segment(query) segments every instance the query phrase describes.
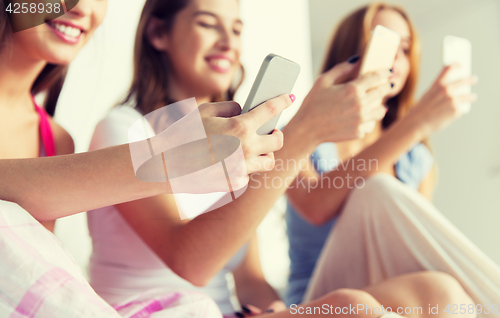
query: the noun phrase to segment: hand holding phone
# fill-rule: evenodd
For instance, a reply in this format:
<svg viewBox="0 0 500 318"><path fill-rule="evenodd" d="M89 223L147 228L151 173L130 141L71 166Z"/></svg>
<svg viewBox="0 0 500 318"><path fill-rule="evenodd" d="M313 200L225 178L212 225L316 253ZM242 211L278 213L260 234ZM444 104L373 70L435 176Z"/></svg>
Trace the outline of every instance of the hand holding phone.
<svg viewBox="0 0 500 318"><path fill-rule="evenodd" d="M447 84L452 83L458 80L469 78L472 74L471 64L472 56L472 47L471 42L467 39L449 35L444 38L443 45L443 64L446 66L454 64L458 64L460 66L448 72L447 79ZM454 94L461 95L470 94L472 90L470 85L463 85L454 90ZM464 102L460 104L460 109L464 114L470 112L471 108L471 102Z"/></svg>
<svg viewBox="0 0 500 318"><path fill-rule="evenodd" d="M400 42L400 36L395 32L378 24L372 32L372 34L363 58L360 72L360 76L367 74L367 73L384 69L388 70L392 68ZM361 128L364 132L368 133L372 132L376 124L375 122L368 122L363 124Z"/></svg>
<svg viewBox="0 0 500 318"><path fill-rule="evenodd" d="M290 94L297 79L300 72L300 65L275 54L269 54L265 59L252 86L251 90L242 110L242 114L247 112L260 105L268 100L284 94ZM281 114L281 113L267 122L257 130L257 134L264 135L271 133L275 129Z"/></svg>

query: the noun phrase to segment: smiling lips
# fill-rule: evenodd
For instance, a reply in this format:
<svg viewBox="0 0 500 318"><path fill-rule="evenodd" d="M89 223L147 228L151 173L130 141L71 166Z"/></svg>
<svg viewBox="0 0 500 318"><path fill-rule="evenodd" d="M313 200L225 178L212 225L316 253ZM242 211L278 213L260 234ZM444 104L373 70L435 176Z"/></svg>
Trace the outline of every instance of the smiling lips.
<svg viewBox="0 0 500 318"><path fill-rule="evenodd" d="M216 71L220 73L226 73L231 70L232 65L232 61L228 58L223 56L214 56L210 57L207 57L206 60L211 68Z"/></svg>
<svg viewBox="0 0 500 318"><path fill-rule="evenodd" d="M74 27L70 25L58 22L59 21L51 21L46 23L61 39L70 44L75 44L79 42L80 37L83 32L83 30L77 27Z"/></svg>

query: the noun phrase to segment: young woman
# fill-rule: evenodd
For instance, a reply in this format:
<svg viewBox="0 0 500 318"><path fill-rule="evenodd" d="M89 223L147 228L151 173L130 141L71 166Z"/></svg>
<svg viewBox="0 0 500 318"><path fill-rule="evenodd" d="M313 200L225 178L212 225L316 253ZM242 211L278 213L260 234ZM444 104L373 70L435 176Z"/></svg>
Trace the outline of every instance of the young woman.
<svg viewBox="0 0 500 318"><path fill-rule="evenodd" d="M3 254L0 277L0 316L65 317L118 317L118 313L97 296L85 280L78 267L56 238L31 217L26 210L39 220L51 222L57 218L94 208L173 191L168 180L162 183L141 182L134 173L129 145L83 154L43 158L39 157L73 152L73 144L70 136L48 116L46 112L34 103L33 94L46 91L46 107L53 109L63 82L66 66L89 39L104 17L108 1L80 0L76 8L71 1L66 1L68 13L53 19L53 2L40 2L47 10L40 13L27 15L20 13L7 14L6 2L0 1L0 119L2 131L0 135L0 198L17 204L0 200L0 238ZM231 103L205 104L199 109L205 130L209 135L232 135L241 141L248 173L262 170L249 164L252 157L261 153L260 145L271 152L282 147L278 139L255 140L257 128L275 116L275 112L284 110L291 102L284 100L274 100L271 107L265 107L239 117L240 107ZM176 293L169 295L168 307L181 306L187 310L174 310L178 314L199 313L208 308L219 311L208 298ZM205 193L206 187L191 184L179 190L189 193ZM195 166L204 150L194 148L190 154L191 161ZM39 20L39 25L25 30L24 26ZM201 176L200 183L210 183L211 179ZM183 138L175 132L166 135ZM185 306L191 301L197 302L191 306ZM248 182L248 174L242 179ZM166 138L164 134L155 138ZM173 315L169 310L165 315Z"/></svg>
<svg viewBox="0 0 500 318"><path fill-rule="evenodd" d="M216 301L225 316L234 316L234 310L230 298L227 274L234 274L239 303L256 305L242 308L248 314L285 310L285 305L264 278L259 263L255 230L262 219L298 172L297 168L284 171L273 170L263 175L253 177L247 190L231 203L190 220L181 220L182 207L178 201L198 202L202 211L211 205L198 196L165 195L103 208L88 212L89 229L93 240L93 251L90 264L91 283L97 293L120 311L134 303L149 302L173 290L193 290L205 292ZM147 0L144 8L136 37L134 79L127 102L131 104L117 107L97 126L90 148L95 149L117 145L136 137L130 127L143 116L159 108L194 96L199 103L232 98L234 91L231 84L239 68L241 21L239 17L238 1L203 0L177 1ZM383 71L365 76L346 85L337 83L354 71L357 65L355 59L341 64L324 75L317 82L298 113L284 132L287 142L281 151L276 154L276 159L302 161L320 142L350 139L360 134L359 127L363 122L381 118L386 112L381 106L382 97L389 92L388 71ZM377 301L393 303L391 297L381 293L397 286L412 296L398 303L425 301L417 287L436 278L440 283L428 290L434 297L440 293L453 297L446 291L457 286L447 278L416 275L412 277L403 277L373 288L370 296L361 291L338 291L325 297L322 301L335 304L343 300L362 301L364 297L383 297ZM259 185L267 178L280 178L288 181L278 188L267 188ZM264 150L254 163L261 163L267 157ZM275 316L287 316L293 313L285 312ZM269 138L279 133L275 131L272 135L260 138Z"/></svg>
<svg viewBox="0 0 500 318"><path fill-rule="evenodd" d="M360 288L400 274L424 270L439 270L455 276L477 304L494 304L500 302L500 270L447 221L441 217L424 197L430 199L432 194L434 161L426 140L432 133L447 126L461 115L460 102L475 102L475 94L457 96L454 90L461 86L475 84L477 79L473 77L450 83L446 76L457 66L445 67L432 86L417 104L413 100L419 65L419 40L406 12L401 8L379 3L372 3L353 12L341 22L334 36L325 64L325 70L339 62L346 56L363 53L371 31L377 25L383 25L401 35L401 43L394 64L390 80L393 85L391 92L383 101L388 110L384 118L377 122L375 130L361 139L334 144L326 143L319 146L311 158L315 168L300 173L299 178L309 179L310 188L292 187L287 192L289 203L286 217L290 245L291 271L287 302L291 304L309 300L341 287ZM386 174L372 177L381 172Z"/></svg>
<svg viewBox="0 0 500 318"><path fill-rule="evenodd" d="M29 158L67 154L71 153L75 150L71 136L48 115L43 108L37 105L34 100L34 95L42 92L46 93L46 107L53 110L65 77L67 65L87 42L104 17L106 2L92 3L85 1L81 5L74 8L67 15L49 21L52 15L47 12L29 15L12 13L9 18L4 9L1 14L0 29L1 39L0 56L0 159ZM23 29L23 25L32 22L26 19L39 20L41 25L20 32L10 33L7 29ZM43 224L53 232L54 220ZM88 7L92 13L88 14L83 12Z"/></svg>

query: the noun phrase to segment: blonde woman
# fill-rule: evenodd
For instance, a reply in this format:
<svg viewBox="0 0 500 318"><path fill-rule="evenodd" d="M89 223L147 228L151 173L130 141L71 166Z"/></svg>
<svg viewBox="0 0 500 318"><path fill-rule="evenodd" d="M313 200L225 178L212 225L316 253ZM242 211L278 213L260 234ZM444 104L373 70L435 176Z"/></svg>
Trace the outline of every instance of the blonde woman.
<svg viewBox="0 0 500 318"><path fill-rule="evenodd" d="M418 102L413 99L418 77L420 46L416 31L406 11L399 7L380 3L372 3L353 12L341 21L334 35L324 66L325 70L339 62L346 56L363 53L372 29L377 25L383 25L401 35L401 43L393 67L390 79L392 90L383 101L388 110L384 118L377 122L375 130L361 139L334 144L326 143L319 146L312 157L313 168L299 174L299 178L308 180L312 187L291 186L287 192L289 203L286 218L290 244L291 270L287 300L289 304L316 298L338 288L361 288L397 275L426 270L439 270L455 277L476 302L485 305L498 304L500 300L500 269L436 211L430 202L434 183L434 160L426 139L434 132L444 128L460 116L459 106L460 102L475 102L475 94L456 95L455 88L476 83L477 79L473 77L450 83L446 77L455 66L445 67L430 88Z"/></svg>

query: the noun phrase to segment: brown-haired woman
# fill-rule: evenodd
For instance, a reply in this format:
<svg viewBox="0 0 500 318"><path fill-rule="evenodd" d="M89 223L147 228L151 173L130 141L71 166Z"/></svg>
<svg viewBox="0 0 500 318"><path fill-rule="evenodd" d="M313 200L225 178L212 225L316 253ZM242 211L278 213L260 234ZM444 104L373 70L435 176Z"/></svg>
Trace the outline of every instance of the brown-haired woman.
<svg viewBox="0 0 500 318"><path fill-rule="evenodd" d="M295 186L288 189L287 229L290 243L291 273L289 280L288 303L295 303L316 298L338 288L361 288L397 275L424 270L440 270L457 278L476 303L493 304L500 302L500 269L494 264L437 212L430 202L433 186L433 158L426 139L434 132L447 126L461 115L460 106L461 102L473 102L476 98L474 94L456 96L455 89L461 86L474 84L477 80L474 76L450 84L446 77L455 66L445 68L419 102L413 102L419 68L420 44L416 31L407 14L402 8L377 2L365 6L348 15L339 25L334 35L325 63L324 71L339 62L346 56L363 53L372 29L377 25L382 25L398 33L402 37L390 79L393 91L383 100L388 109L384 118L376 123L376 128L362 139L334 144L326 143L319 146L311 158L314 168L299 173L299 178L308 180L309 188Z"/></svg>
<svg viewBox="0 0 500 318"><path fill-rule="evenodd" d="M72 137L47 114L53 115L56 103L63 84L68 64L74 59L79 51L88 41L104 17L106 6L106 1L99 2L83 0L76 7L72 1L68 2L69 13L48 22L53 16L54 8L37 14L8 13L5 0L0 3L0 127L0 158L32 158L73 153L74 147ZM45 93L45 110L34 102L34 94ZM44 226L53 231L54 221L44 222ZM41 21L38 26L31 27L33 19ZM13 6L20 3L9 3Z"/></svg>
<svg viewBox="0 0 500 318"><path fill-rule="evenodd" d="M276 293L264 279L259 262L255 230L263 218L296 175L299 168L272 170L272 165L269 172L252 177L248 190L231 203L190 220L182 220L179 215L184 207L179 201L197 202L204 211L212 205L198 196L167 195L126 203L88 212L89 227L94 246L90 267L91 284L101 296L121 311L127 310L136 303L154 303L157 297L179 290L201 291L212 297L226 316L234 316L227 274L234 273L239 303L255 305L242 307L246 314L284 310L285 306ZM136 38L134 79L127 102L131 104L117 107L97 126L91 145L91 150L127 142L130 135L128 128L143 116L168 104L193 97L200 103L233 98L232 82L240 67L240 35L242 24L239 15L238 0L147 0L143 11ZM282 150L276 153L276 159L302 161L321 142L346 140L359 136L361 123L384 117L385 110L381 105L382 99L390 90L388 69L364 76L345 85L335 83L354 71L358 64L352 59L326 72L316 83L298 113L284 130L287 141ZM438 302L444 299L437 294L468 299L463 293L452 295L448 292L455 286L433 274L397 278L379 290L398 286L413 296L409 302L413 304L424 301L420 292L412 287L436 279L440 281L428 291ZM381 295L381 301L389 299L374 287L373 296L361 291L341 290L327 296L313 305L317 306L320 301L333 305L361 302L380 304L374 299ZM275 131L269 136L257 136L253 131L248 133L256 142L255 147L261 144L261 154L267 153L264 146L281 132ZM275 178L285 180L279 188L262 186L265 180ZM254 157L249 163L255 165L264 165L268 155ZM293 313L282 312L275 316L288 316ZM289 100L288 95L279 98Z"/></svg>

